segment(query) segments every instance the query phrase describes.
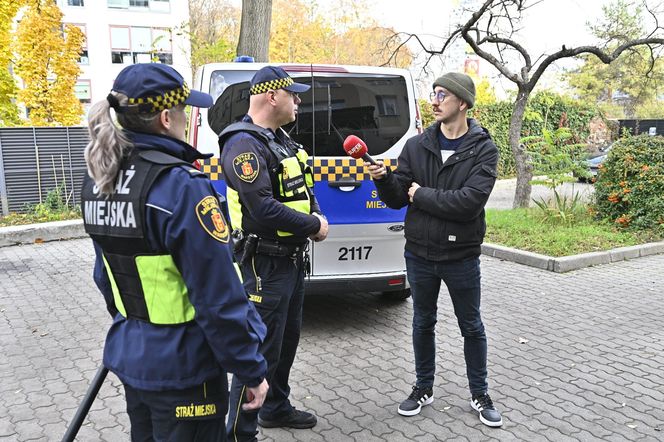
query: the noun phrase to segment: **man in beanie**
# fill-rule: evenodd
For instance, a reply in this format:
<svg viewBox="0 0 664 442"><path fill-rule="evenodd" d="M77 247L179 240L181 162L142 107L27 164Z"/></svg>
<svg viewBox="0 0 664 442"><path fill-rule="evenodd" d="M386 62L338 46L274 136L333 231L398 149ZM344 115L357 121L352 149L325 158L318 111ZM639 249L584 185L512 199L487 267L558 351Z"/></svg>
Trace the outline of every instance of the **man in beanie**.
<svg viewBox="0 0 664 442"><path fill-rule="evenodd" d="M479 413L480 422L492 427L502 426L502 420L488 393L487 374L487 341L480 313L480 263L481 245L486 229L484 208L496 180L498 151L488 132L473 119L468 119L466 115L475 102L475 87L471 77L460 73L446 73L435 81L430 97L436 121L421 134L408 140L401 154L395 171L386 168L383 163L367 166L381 198L389 208L398 209L408 205L405 221L405 257L408 277L413 299L413 340L416 374L416 382L408 398L397 408L400 415L411 416L418 414L423 406L432 404L435 366L435 325L437 321L437 304L441 280L447 287L464 341L464 352L471 397L470 406Z"/></svg>
<svg viewBox="0 0 664 442"><path fill-rule="evenodd" d="M304 295L304 277L309 268L308 240L321 241L327 237L328 225L312 192L313 178L305 150L291 139L281 127L296 120L300 94L309 90L309 85L297 83L279 66L265 66L256 72L250 83L250 103L248 112L239 123L230 124L220 135L221 157L236 247L236 255L242 271L244 285L248 295L267 327L267 336L260 349L268 364L267 378L270 388L260 413L240 405L252 400L247 395L247 385L237 375L232 380L228 426L228 440L250 442L256 441L257 424L264 428L282 427L304 429L314 427L318 420L313 414L295 409L289 400L290 389L289 376L299 343Z"/></svg>

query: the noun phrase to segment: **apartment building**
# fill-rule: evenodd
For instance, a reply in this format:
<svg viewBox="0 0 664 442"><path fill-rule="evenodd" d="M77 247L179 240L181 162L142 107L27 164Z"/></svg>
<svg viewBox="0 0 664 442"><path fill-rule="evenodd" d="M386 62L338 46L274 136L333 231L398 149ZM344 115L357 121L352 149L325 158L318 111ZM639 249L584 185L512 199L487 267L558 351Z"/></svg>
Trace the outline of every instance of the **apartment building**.
<svg viewBox="0 0 664 442"><path fill-rule="evenodd" d="M176 31L189 21L188 0L56 0L63 13L63 23L79 26L86 37L84 49L80 59L81 74L76 86L76 94L86 107L93 103L106 97L118 73L127 65L142 62L150 62L155 55L162 63L171 65L182 74L186 81L190 84L192 75L189 62L190 44L188 36Z"/></svg>

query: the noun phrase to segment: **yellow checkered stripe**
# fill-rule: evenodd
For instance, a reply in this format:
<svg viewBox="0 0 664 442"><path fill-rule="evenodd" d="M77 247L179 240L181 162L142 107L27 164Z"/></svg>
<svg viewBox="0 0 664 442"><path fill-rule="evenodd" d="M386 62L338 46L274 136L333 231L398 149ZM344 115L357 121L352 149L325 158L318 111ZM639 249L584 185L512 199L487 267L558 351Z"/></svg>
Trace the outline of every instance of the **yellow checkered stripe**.
<svg viewBox="0 0 664 442"><path fill-rule="evenodd" d="M348 157L339 159L335 158L325 159L315 159L313 165L314 181L335 181L348 176L358 181L366 180L370 180L370 176L367 172L364 161ZM397 159L382 159L385 165L395 170L397 162Z"/></svg>
<svg viewBox="0 0 664 442"><path fill-rule="evenodd" d="M217 156L212 158L202 160L198 160L201 166L200 170L208 176L211 180L215 181L223 179L222 175L221 160Z"/></svg>
<svg viewBox="0 0 664 442"><path fill-rule="evenodd" d="M265 82L256 84L250 88L250 95L256 95L265 93L269 90L277 90L291 85L295 82L290 76L285 78L272 80Z"/></svg>
<svg viewBox="0 0 664 442"><path fill-rule="evenodd" d="M190 94L190 90L187 84L184 82L182 87L169 91L163 95L140 98L128 98L128 102L129 106L148 104L152 106L150 110L146 110L145 112L160 112L163 110L172 108L184 102Z"/></svg>
<svg viewBox="0 0 664 442"><path fill-rule="evenodd" d="M315 159L313 162L313 169L314 181L336 181L345 176L349 176L359 181L371 179L365 168L363 160L358 160L350 158L332 159ZM220 159L216 157L200 161L201 167L201 171L208 175L211 180L218 180L222 179L222 171ZM384 164L394 170L397 165L397 159L383 159Z"/></svg>

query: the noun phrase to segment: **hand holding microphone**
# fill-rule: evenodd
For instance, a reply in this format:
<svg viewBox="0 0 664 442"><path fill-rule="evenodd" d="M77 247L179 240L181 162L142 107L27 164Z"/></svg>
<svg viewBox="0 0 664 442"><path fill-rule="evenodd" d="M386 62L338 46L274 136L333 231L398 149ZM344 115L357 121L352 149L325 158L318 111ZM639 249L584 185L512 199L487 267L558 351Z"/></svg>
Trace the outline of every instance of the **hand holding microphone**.
<svg viewBox="0 0 664 442"><path fill-rule="evenodd" d="M369 164L367 169L373 180L380 180L386 175L387 171L383 163L379 161L375 161L368 153L367 144L358 137L354 135L349 135L345 140L343 144L344 149L348 155L356 159L362 159Z"/></svg>

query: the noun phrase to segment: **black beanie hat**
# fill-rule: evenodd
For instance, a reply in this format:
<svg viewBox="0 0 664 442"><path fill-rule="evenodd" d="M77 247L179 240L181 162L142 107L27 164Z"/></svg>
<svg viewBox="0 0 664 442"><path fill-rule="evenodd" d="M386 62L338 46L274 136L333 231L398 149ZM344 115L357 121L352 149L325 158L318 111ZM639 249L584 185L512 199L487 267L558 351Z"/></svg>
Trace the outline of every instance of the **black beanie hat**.
<svg viewBox="0 0 664 442"><path fill-rule="evenodd" d="M462 100L467 103L469 109L473 107L475 99L475 94L476 92L474 83L471 77L465 74L453 72L448 72L433 82L433 89L437 86L443 87Z"/></svg>

